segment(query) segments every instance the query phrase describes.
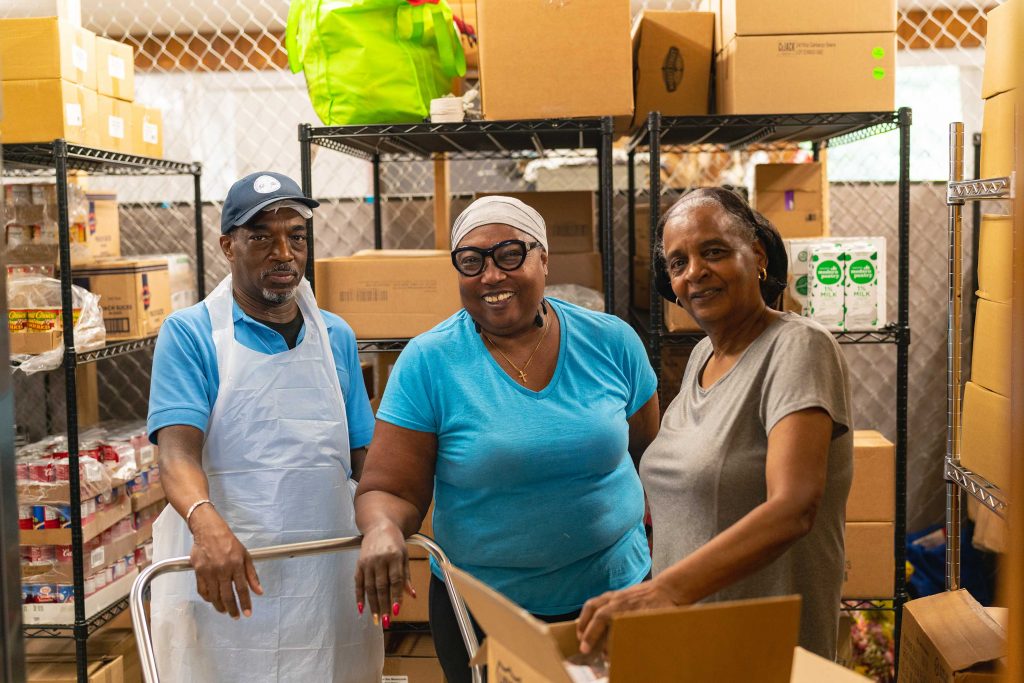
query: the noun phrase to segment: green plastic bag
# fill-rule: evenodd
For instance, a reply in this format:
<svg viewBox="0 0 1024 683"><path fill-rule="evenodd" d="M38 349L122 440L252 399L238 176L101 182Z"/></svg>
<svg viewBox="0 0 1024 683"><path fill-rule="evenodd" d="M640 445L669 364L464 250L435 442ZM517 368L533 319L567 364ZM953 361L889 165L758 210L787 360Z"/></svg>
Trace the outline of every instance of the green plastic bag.
<svg viewBox="0 0 1024 683"><path fill-rule="evenodd" d="M433 0L412 4L407 0L292 0L287 24L286 47L292 73L303 71L314 110L325 125L418 122L429 116L430 100L450 93L452 79L465 74L465 57L449 6L445 0Z"/></svg>

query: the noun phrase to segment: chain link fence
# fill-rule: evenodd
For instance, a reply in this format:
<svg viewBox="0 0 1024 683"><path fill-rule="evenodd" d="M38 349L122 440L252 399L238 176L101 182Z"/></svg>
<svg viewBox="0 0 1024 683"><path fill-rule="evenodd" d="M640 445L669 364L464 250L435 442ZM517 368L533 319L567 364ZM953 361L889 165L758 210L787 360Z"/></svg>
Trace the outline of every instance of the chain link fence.
<svg viewBox="0 0 1024 683"><path fill-rule="evenodd" d="M232 181L255 170L274 169L299 178L298 124L316 121L302 76L289 73L283 44L288 0L83 0L83 23L98 34L131 44L137 51L136 99L164 111L166 157L203 162L206 275L208 290L228 272L217 241L221 201ZM899 0L896 105L912 107L911 322L909 529L940 521L944 504L941 470L945 439L946 228L943 180L946 172L946 131L949 121L964 120L968 134L981 128L980 90L986 11L1000 3L981 0ZM828 152L833 233L885 235L890 243L890 319L895 319L895 265L898 164L895 132ZM323 203L315 214L317 255L344 255L372 245L371 168L367 162L314 147L313 188ZM192 252L191 184L177 179L94 178L93 185L116 189L122 204L123 253ZM383 166L385 247L418 248L433 246L432 163L402 162ZM894 440L895 353L887 347L845 347L856 384L855 401L857 428L876 428ZM580 174L553 170L540 181L519 161L452 162L453 215L478 191L580 189ZM102 417L145 417L151 353L99 363ZM62 415L63 382L54 374L48 379L36 377L18 381L18 424L34 439L49 425L32 406L48 405L47 415ZM670 160L664 170L671 186L674 173L689 186L718 182L724 177L749 187L758 154L736 154L727 160L724 176L703 158ZM615 226L617 312L625 315L628 271L623 156L616 166ZM696 0L632 0L632 9L696 9Z"/></svg>

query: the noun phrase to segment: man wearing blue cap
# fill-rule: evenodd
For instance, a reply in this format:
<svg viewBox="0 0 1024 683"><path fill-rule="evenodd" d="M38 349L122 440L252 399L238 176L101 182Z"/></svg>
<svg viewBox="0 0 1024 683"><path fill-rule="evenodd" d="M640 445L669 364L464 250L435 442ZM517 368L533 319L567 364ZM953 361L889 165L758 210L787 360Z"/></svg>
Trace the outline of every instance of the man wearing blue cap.
<svg viewBox="0 0 1024 683"><path fill-rule="evenodd" d="M152 585L152 626L160 680L181 682L282 681L361 683L380 679L383 655L381 630L357 611L353 595L354 553L268 561L255 568L247 548L357 535L352 498L374 425L351 328L338 316L319 310L304 274L307 259L306 224L318 202L304 196L295 181L279 173L258 172L241 179L228 191L222 213L220 244L231 272L202 303L172 314L161 328L154 355L148 424L149 439L158 445L163 486L170 504L154 524L154 560L190 555L196 573L160 577Z"/></svg>

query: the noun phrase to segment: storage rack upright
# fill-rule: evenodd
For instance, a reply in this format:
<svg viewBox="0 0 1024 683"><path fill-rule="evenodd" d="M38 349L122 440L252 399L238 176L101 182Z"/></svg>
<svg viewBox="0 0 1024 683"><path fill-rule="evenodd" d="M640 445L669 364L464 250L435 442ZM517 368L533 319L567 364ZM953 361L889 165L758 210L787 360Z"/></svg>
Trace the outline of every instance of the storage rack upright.
<svg viewBox="0 0 1024 683"><path fill-rule="evenodd" d="M77 170L100 176L193 176L195 239L195 260L198 296L201 300L205 296L201 187L201 165L197 162L185 163L96 149L68 143L61 138L49 143L6 144L2 146L4 167L3 174L9 177L55 177L58 212L58 243L62 320L72 320L72 274L68 194L68 172ZM62 364L65 383L66 429L69 464L74 620L72 624L35 624L24 626L25 637L56 638L74 638L76 645L76 661L78 682L88 682L87 638L128 608L128 594L87 617L84 588L83 542L81 514L81 495L78 464L80 447L76 387L76 366L116 357L154 347L156 337L109 343L98 349L76 353L72 325L63 325L64 352Z"/></svg>
<svg viewBox="0 0 1024 683"><path fill-rule="evenodd" d="M946 590L960 589L960 562L961 526L965 495L969 495L1001 518L1006 518L1009 502L1007 492L977 474L963 467L961 463L962 317L962 228L963 208L967 202L1011 199L1014 195L1015 176L973 180L964 180L964 124L956 121L949 126L949 177L946 200L948 208L948 280L947 377L947 449L944 465L944 475L946 482ZM976 162L980 145L975 138ZM980 230L980 220L975 219L975 231Z"/></svg>
<svg viewBox="0 0 1024 683"><path fill-rule="evenodd" d="M614 273L612 231L612 150L613 122L611 117L584 119L560 119L513 121L476 121L457 123L382 124L327 127L299 126L302 189L306 195L312 197L312 144L372 162L373 176L374 248L383 247L383 194L381 186L381 164L446 158L452 161L503 159L532 159L561 156L566 150L595 149L597 162L598 212L597 233L601 253L605 309L610 312L614 303ZM361 352L395 351L403 348L407 340L398 339L382 340L359 339L357 344ZM308 258L306 276L314 286L314 259L312 251ZM308 224L308 244L313 245L312 219Z"/></svg>
<svg viewBox="0 0 1024 683"><path fill-rule="evenodd" d="M691 347L703 337L703 333L669 333L664 328L661 298L651 280L649 313L635 310L633 306L633 257L635 253L635 212L637 192L635 177L635 156L640 151L649 152L650 263L656 263L662 184L660 173L662 153L673 150L683 152L709 148L726 151L762 146L794 148L798 143L810 143L816 161L822 148L858 141L879 134L899 130L898 195L898 288L897 321L875 331L846 331L833 333L839 344L886 344L895 346L897 356L895 386L896 442L894 549L895 575L891 607L884 601L873 599L843 599L844 610L895 609L897 648L902 605L907 601L905 565L907 432L908 418L908 380L910 333L909 318L909 271L910 195L909 162L911 111L907 107L896 111L855 113L824 113L769 115L725 115L678 117L664 117L653 111L627 144L628 194L630 320L645 341L662 390L661 354L666 345Z"/></svg>

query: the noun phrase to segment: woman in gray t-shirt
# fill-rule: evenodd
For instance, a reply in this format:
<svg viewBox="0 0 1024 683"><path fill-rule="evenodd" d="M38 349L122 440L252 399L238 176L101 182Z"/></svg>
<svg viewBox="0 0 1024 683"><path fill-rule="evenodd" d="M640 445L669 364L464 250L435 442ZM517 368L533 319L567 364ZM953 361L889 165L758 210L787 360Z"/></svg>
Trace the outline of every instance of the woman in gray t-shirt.
<svg viewBox="0 0 1024 683"><path fill-rule="evenodd" d="M722 188L705 188L685 194L665 215L662 246L665 266L658 271L658 290L688 311L708 335L692 351L677 398L667 407L658 436L642 457L640 473L649 501L654 531L654 580L594 598L584 606L579 626L582 651L589 651L603 639L611 616L622 612L707 601L799 594L803 597L800 645L827 658L835 657L840 591L843 580L845 506L852 475L852 429L847 364L833 336L820 325L798 315L773 310L786 285L787 258L781 238L773 226L735 194Z"/></svg>

